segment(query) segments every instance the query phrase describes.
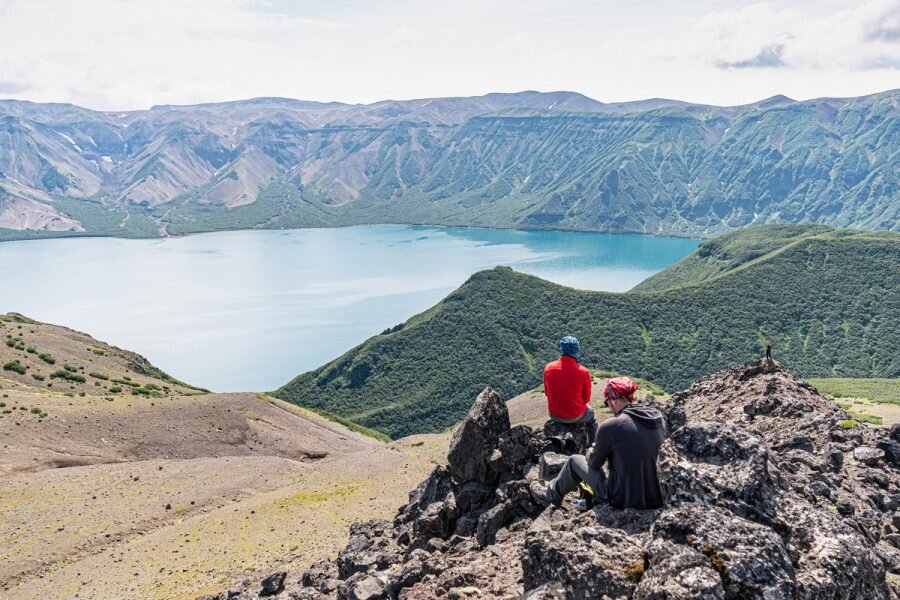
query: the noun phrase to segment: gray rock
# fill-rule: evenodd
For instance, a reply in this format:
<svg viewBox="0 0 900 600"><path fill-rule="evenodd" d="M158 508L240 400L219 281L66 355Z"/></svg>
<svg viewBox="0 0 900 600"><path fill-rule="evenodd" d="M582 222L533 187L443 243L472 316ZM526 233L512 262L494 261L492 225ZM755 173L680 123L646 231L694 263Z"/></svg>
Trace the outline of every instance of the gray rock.
<svg viewBox="0 0 900 600"><path fill-rule="evenodd" d="M480 510L490 505L495 499L494 488L486 484L475 482L467 482L461 486L456 494L456 503L459 509L463 514Z"/></svg>
<svg viewBox="0 0 900 600"><path fill-rule="evenodd" d="M853 450L853 456L856 461L866 465L873 466L885 457L885 453L882 449L865 446L859 446Z"/></svg>
<svg viewBox="0 0 900 600"><path fill-rule="evenodd" d="M566 600L566 589L561 583L554 581L545 584L524 593L518 600Z"/></svg>
<svg viewBox="0 0 900 600"><path fill-rule="evenodd" d="M658 462L658 475L666 504L670 506L696 502L725 506L737 514L754 519L770 519L774 515L777 474L768 458L768 452L761 438L739 429L735 425L712 422L690 422L678 429L661 447Z"/></svg>
<svg viewBox="0 0 900 600"><path fill-rule="evenodd" d="M419 539L426 540L433 537L438 537L442 539L448 538L451 532L451 515L446 502L434 502L414 522L413 534L415 539Z"/></svg>
<svg viewBox="0 0 900 600"><path fill-rule="evenodd" d="M651 538L688 546L708 559L708 565L718 572L726 596L733 598L790 598L794 596L796 589L794 568L782 540L772 529L737 516L721 508L696 504L665 510L653 525Z"/></svg>
<svg viewBox="0 0 900 600"><path fill-rule="evenodd" d="M539 465L540 470L539 475L540 479L546 481L550 481L558 475L568 458L567 456L551 452L546 452L541 455Z"/></svg>
<svg viewBox="0 0 900 600"><path fill-rule="evenodd" d="M283 571L274 573L261 581L261 590L259 594L260 597L274 596L280 593L284 588L284 584L287 573Z"/></svg>
<svg viewBox="0 0 900 600"><path fill-rule="evenodd" d="M513 473L517 474L521 473L523 468L526 464L535 462L539 452L539 442L530 427L526 425L517 425L500 435L496 452L498 457L490 462L494 470L501 474Z"/></svg>
<svg viewBox="0 0 900 600"><path fill-rule="evenodd" d="M832 497L832 491L827 484L822 481L817 480L811 482L808 487L811 494L829 499Z"/></svg>
<svg viewBox="0 0 900 600"><path fill-rule="evenodd" d="M547 445L544 450L567 455L578 454L584 454L593 441L585 424L573 424L561 423L551 420L547 420L542 429L542 435Z"/></svg>
<svg viewBox="0 0 900 600"><path fill-rule="evenodd" d="M451 475L459 482L476 481L489 484L497 480L498 474L490 465L490 457L499 444L500 435L510 430L509 415L505 404L497 393L487 387L478 397L461 425L454 433L450 442L448 456L448 468Z"/></svg>
<svg viewBox="0 0 900 600"><path fill-rule="evenodd" d="M526 533L524 550L521 557L525 589L533 589L552 582L566 582L567 598L574 600L593 600L599 598L630 598L644 570L644 554L637 540L618 530L585 525L569 530L572 524L564 521L558 524L553 522L549 529Z"/></svg>
<svg viewBox="0 0 900 600"><path fill-rule="evenodd" d="M845 519L828 511L817 509L788 496L784 501L780 517L788 528L787 535L787 547L795 565L798 598L850 598L883 599L889 597L885 581L884 567L881 562L869 549L869 545L859 532Z"/></svg>
<svg viewBox="0 0 900 600"><path fill-rule="evenodd" d="M720 574L712 566L708 557L690 547L673 543L662 539L654 539L647 545L646 552L649 564L635 591L633 598L639 600L720 600L726 598Z"/></svg>
<svg viewBox="0 0 900 600"><path fill-rule="evenodd" d="M371 575L357 574L340 586L337 596L338 600L387 600L387 578L383 575Z"/></svg>
<svg viewBox="0 0 900 600"><path fill-rule="evenodd" d="M412 522L425 510L435 502L443 501L452 489L452 484L447 467L437 466L428 477L413 491L409 495L409 503L401 508L394 523L405 523Z"/></svg>
<svg viewBox="0 0 900 600"><path fill-rule="evenodd" d="M512 504L507 501L492 508L480 516L478 520L475 537L478 543L482 546L486 546L494 543L497 532L512 521L515 516L516 511Z"/></svg>

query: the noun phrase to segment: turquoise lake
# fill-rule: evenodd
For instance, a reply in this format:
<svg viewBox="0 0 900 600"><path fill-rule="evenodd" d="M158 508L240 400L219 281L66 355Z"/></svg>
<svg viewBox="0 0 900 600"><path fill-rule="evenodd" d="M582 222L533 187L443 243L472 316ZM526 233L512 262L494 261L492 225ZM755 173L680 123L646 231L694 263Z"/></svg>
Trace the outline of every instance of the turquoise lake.
<svg viewBox="0 0 900 600"><path fill-rule="evenodd" d="M435 304L478 270L503 265L575 288L622 292L687 255L699 245L697 240L630 235L400 226L371 226L331 229L234 231L155 240L128 240L108 238L78 238L0 243L0 264L4 265L0 293L0 313L15 311L36 319L83 331L100 340L137 352L176 378L217 391L273 390L301 372L316 368L372 336Z"/></svg>

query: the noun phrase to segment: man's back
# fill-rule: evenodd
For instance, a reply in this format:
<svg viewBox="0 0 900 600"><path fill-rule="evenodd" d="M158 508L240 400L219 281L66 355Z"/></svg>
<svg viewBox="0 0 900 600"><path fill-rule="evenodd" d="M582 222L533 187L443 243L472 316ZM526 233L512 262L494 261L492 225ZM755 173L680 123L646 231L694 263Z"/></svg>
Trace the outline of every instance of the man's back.
<svg viewBox="0 0 900 600"><path fill-rule="evenodd" d="M609 503L616 508L627 508L644 509L661 507L663 502L656 469L656 459L666 434L664 421L660 411L645 406L629 405L617 415L601 423L591 452L588 457L588 465L594 469L601 469L604 463L608 463L609 476L607 489L609 496Z"/></svg>
<svg viewBox="0 0 900 600"><path fill-rule="evenodd" d="M545 393L548 399L548 409L551 415L564 419L574 419L580 417L585 411L591 396L591 377L589 371L570 356L562 356L561 358L548 364L544 371L544 383Z"/></svg>

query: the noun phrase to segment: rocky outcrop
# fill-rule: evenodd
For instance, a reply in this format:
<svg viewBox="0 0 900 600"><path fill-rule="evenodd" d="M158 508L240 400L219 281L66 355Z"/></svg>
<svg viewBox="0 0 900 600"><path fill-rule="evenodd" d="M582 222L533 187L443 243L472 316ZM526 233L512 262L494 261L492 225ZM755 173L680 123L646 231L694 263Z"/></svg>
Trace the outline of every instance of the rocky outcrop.
<svg viewBox="0 0 900 600"><path fill-rule="evenodd" d="M760 362L733 368L703 379L661 406L671 431L659 454L658 468L666 505L654 511L617 510L603 504L583 513L570 504L544 509L531 500L527 483L541 474L549 477L563 458L559 441L567 432L537 431L521 426L510 428L505 406L490 388L481 394L452 440L448 467L438 467L412 494L393 522L371 521L351 526L349 543L334 561L320 560L304 573L276 573L260 583L225 591L216 598L367 599L494 598L555 599L632 598L641 600L755 598L842 598L877 599L900 598L900 496L900 428L846 427L846 413L777 364Z"/></svg>

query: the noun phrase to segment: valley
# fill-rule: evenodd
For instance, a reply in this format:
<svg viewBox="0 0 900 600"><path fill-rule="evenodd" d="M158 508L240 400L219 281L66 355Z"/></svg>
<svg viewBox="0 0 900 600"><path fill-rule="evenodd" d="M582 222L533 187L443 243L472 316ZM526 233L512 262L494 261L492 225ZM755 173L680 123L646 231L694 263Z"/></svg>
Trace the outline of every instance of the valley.
<svg viewBox="0 0 900 600"><path fill-rule="evenodd" d="M0 371L0 516L0 587L4 598L189 598L285 562L304 566L320 555L333 553L345 539L346 525L358 519L390 512L405 499L405 490L426 475L432 464L431 445L396 442L390 446L312 413L262 394L211 394L174 381L135 354L108 345L79 332L10 314L0 320L2 337L17 342L0 346L0 364L24 366L25 374L9 368ZM396 487L380 485L383 480L403 482ZM56 366L69 375L52 378Z"/></svg>

